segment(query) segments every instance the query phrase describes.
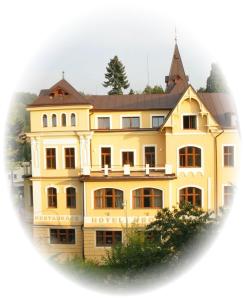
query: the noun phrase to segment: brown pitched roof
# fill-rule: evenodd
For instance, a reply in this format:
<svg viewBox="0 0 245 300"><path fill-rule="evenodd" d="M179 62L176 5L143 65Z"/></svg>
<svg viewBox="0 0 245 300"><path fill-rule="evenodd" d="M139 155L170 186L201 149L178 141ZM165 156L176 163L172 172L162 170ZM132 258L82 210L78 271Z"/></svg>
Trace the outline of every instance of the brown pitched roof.
<svg viewBox="0 0 245 300"><path fill-rule="evenodd" d="M175 45L174 52L170 69L169 76L165 76L166 88L166 93L180 93L184 91L188 86L188 82L189 78L188 77L185 73L181 57L179 51L177 43Z"/></svg>
<svg viewBox="0 0 245 300"><path fill-rule="evenodd" d="M157 94L122 95L99 95L83 96L78 93L67 81L63 79L49 89L41 90L39 97L28 107L52 106L69 105L93 105L93 110L100 111L105 111L114 110L118 111L127 110L144 110L165 109L171 111L176 105L183 93L179 93ZM230 127L228 113L236 114L236 110L234 102L232 99L231 95L223 93L198 93L198 95L204 104L220 125L224 127ZM56 88L62 88L67 94L52 96L51 98L50 95Z"/></svg>
<svg viewBox="0 0 245 300"><path fill-rule="evenodd" d="M211 113L215 118L220 125L224 127L230 127L229 121L230 122L229 118L230 114L237 115L235 103L232 97L232 95L224 93L198 93L198 95L204 104Z"/></svg>

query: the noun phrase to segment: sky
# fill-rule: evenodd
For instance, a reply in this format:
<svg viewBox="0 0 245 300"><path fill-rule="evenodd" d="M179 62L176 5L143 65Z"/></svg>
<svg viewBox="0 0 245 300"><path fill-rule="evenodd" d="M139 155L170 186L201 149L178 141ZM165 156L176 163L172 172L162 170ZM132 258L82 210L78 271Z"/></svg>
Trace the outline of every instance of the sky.
<svg viewBox="0 0 245 300"><path fill-rule="evenodd" d="M198 35L196 37L181 24L161 13L156 15L153 20L150 13L142 11L138 13L125 11L115 14L109 10L95 18L75 19L70 24L66 24L51 36L37 52L30 61L17 87L18 91L22 91L38 93L41 89L48 88L61 79L64 70L66 79L78 90L90 94L106 94L109 89L102 86L108 62L117 54L125 68L130 85L126 93L131 89L138 91L143 91L148 82L152 85L160 85L165 87L165 76L169 74L175 40L175 29L181 55L185 70L190 79L190 83L196 88L204 87L211 68L211 64L216 58L198 42Z"/></svg>

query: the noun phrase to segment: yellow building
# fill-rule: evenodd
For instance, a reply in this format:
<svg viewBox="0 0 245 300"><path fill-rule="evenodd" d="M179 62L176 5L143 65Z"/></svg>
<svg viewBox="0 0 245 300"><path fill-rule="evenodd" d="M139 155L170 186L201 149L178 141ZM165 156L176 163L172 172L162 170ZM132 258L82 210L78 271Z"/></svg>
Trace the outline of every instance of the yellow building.
<svg viewBox="0 0 245 300"><path fill-rule="evenodd" d="M206 210L218 212L219 207L229 204L232 198L239 161L239 138L234 107L229 95L220 93L198 93L189 83L183 67L177 44L176 43L169 75L166 79L166 93L154 95L81 96L64 78L50 88L41 91L39 97L26 109L30 111L31 131L27 135L31 141L32 161L32 173L26 176L25 187L26 209L30 216L33 229L33 239L42 252L48 255L68 256L77 255L90 259L100 259L107 249L117 241L124 241L124 228L133 224L140 227L152 221L158 210L164 207L178 207L181 202L188 201Z"/></svg>

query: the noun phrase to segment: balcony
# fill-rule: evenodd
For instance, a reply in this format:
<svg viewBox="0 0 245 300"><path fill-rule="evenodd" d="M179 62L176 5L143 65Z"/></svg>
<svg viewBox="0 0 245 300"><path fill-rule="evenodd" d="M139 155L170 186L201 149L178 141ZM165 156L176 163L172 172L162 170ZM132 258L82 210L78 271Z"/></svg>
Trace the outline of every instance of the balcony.
<svg viewBox="0 0 245 300"><path fill-rule="evenodd" d="M32 169L31 162L24 162L22 163L22 167L24 171L23 179L24 178L31 177L32 173Z"/></svg>
<svg viewBox="0 0 245 300"><path fill-rule="evenodd" d="M113 166L109 168L109 166L105 164L104 168L92 167L89 174L87 172L82 174L81 179L84 181L95 181L93 180L102 181L108 181L117 179L128 180L135 180L150 179L154 180L159 179L172 179L176 178L175 174L174 174L172 169L172 165L167 164L163 167L150 167L148 163L144 166L132 166L128 165L120 166Z"/></svg>

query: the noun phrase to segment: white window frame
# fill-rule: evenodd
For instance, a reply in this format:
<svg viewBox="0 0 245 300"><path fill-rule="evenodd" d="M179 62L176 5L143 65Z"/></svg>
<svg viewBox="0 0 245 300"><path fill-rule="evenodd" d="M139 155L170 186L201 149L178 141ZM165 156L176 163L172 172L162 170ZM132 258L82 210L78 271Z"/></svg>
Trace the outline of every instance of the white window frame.
<svg viewBox="0 0 245 300"><path fill-rule="evenodd" d="M54 246L52 247L57 247L57 245L60 246L60 245L75 246L77 243L77 231L75 227L71 227L67 228L68 227L62 227L55 225L53 227L51 224L49 228L47 228L49 232L49 233L48 237L49 235L48 243L51 247ZM74 229L75 231L75 243L73 244L55 244L51 243L51 229Z"/></svg>
<svg viewBox="0 0 245 300"><path fill-rule="evenodd" d="M98 119L101 118L109 118L109 129L112 129L112 116L110 115L97 115L96 118L95 123L95 127L96 129L100 129L98 125L99 125L98 122L99 124ZM104 130L106 130L105 128Z"/></svg>
<svg viewBox="0 0 245 300"><path fill-rule="evenodd" d="M177 148L177 160L176 158L177 166L177 174L182 173L188 174L190 172L195 173L193 174L200 173L204 174L204 155L204 151L202 146L195 144L184 144L186 145L182 145L178 147ZM191 168L184 167L180 167L179 152L179 150L187 147L195 147L200 149L201 151L201 167L189 167Z"/></svg>
<svg viewBox="0 0 245 300"><path fill-rule="evenodd" d="M60 125L63 129L64 128L68 127L68 113L64 112L63 111L60 115ZM66 117L66 126L63 126L62 123L62 117L63 113Z"/></svg>
<svg viewBox="0 0 245 300"><path fill-rule="evenodd" d="M134 152L134 166L130 168L136 168L137 164L136 163L137 159L136 161L136 149L120 149L120 166L124 167L123 166L122 153L125 152Z"/></svg>
<svg viewBox="0 0 245 300"><path fill-rule="evenodd" d="M157 129L159 127L153 127L153 122L152 121L153 117L164 117L164 122L166 118L166 115L164 114L150 114L150 128L152 128ZM160 128L162 126L161 124Z"/></svg>
<svg viewBox="0 0 245 300"><path fill-rule="evenodd" d="M43 113L41 116L41 120L42 128L48 128L49 126L49 117L47 113ZM47 127L43 126L43 118L45 114L47 118L47 126L45 126Z"/></svg>
<svg viewBox="0 0 245 300"><path fill-rule="evenodd" d="M59 127L59 119L57 113L51 113L51 126L52 128L56 128ZM53 126L53 123L52 118L54 114L56 117L56 126Z"/></svg>
<svg viewBox="0 0 245 300"><path fill-rule="evenodd" d="M59 168L58 161L58 146L50 145L46 145L43 147L44 151L44 169L48 171L57 170ZM50 149L48 148L53 148L57 149L55 151L56 158L55 156L56 162L56 168L54 169L47 169L47 165L46 162L47 164L46 158L47 160L46 155L46 149Z"/></svg>
<svg viewBox="0 0 245 300"><path fill-rule="evenodd" d="M73 112L69 113L69 123L66 123L70 125L68 126L74 128L78 126L78 122L77 113L76 112ZM71 123L71 117L73 113L75 116L75 126L72 126Z"/></svg>
<svg viewBox="0 0 245 300"><path fill-rule="evenodd" d="M140 186L136 187L132 189L130 189L130 209L135 210L146 210L146 208L133 208L133 191L134 191L138 189L150 188L155 189L162 191L162 208L166 207L165 206L165 203L164 190L158 187L148 186ZM156 210L161 209L159 208L148 208L150 211L155 209Z"/></svg>
<svg viewBox="0 0 245 300"><path fill-rule="evenodd" d="M222 184L222 201L221 206L224 207L224 191L225 187L230 186L228 187L233 187L233 192L234 190L234 185L233 185L230 183L225 183L227 184ZM234 197L234 194L233 195Z"/></svg>
<svg viewBox="0 0 245 300"><path fill-rule="evenodd" d="M188 131L192 131L199 130L199 123L198 114L196 113L184 113L182 114L181 115L181 130ZM194 129L191 128L189 129L184 128L183 123L184 116L196 116L196 128Z"/></svg>
<svg viewBox="0 0 245 300"><path fill-rule="evenodd" d="M109 188L110 189L114 189L122 191L123 195L123 204L124 204L125 191L124 190L117 187L107 186L101 186L103 187L96 188L92 190L91 191L91 201L90 206L91 204L91 209L94 209L95 211L94 202L94 192L101 189L105 189ZM123 205L123 209L119 209L122 211L124 211L125 208L124 205ZM111 209L109 208L104 208L105 211L106 210ZM101 212L103 209L100 209ZM114 208L113 210L115 210Z"/></svg>
<svg viewBox="0 0 245 300"><path fill-rule="evenodd" d="M145 159L145 148L148 147L154 147L155 149L155 167L156 167L158 162L157 161L157 144L147 144L143 145L143 151L142 155L143 161L143 166L147 165L146 164Z"/></svg>
<svg viewBox="0 0 245 300"><path fill-rule="evenodd" d="M114 162L113 157L114 157L113 153L114 155L114 150L112 145L106 145L100 144L99 147L99 169L102 169L100 170L105 169L100 165L102 165L101 156L101 149L104 148L110 148L111 150L111 168L108 169L111 170L113 169Z"/></svg>
<svg viewBox="0 0 245 300"><path fill-rule="evenodd" d="M58 186L51 184L46 186L45 185L45 189L46 205L46 209L52 209L52 210L56 208L50 208L48 204L48 189L50 188L54 188L56 189L57 197L57 205L56 209L58 209L58 198L59 190Z"/></svg>
<svg viewBox="0 0 245 300"><path fill-rule="evenodd" d="M236 145L234 144L222 144L222 167L226 169L227 168L232 168L236 167ZM224 147L227 147L225 146L233 147L234 159L234 165L232 166L224 166Z"/></svg>
<svg viewBox="0 0 245 300"><path fill-rule="evenodd" d="M127 129L125 130L129 129L127 130L136 129L138 128L123 128L123 118L127 117L131 118L129 117L135 117L139 118L139 128L142 128L142 125L141 114L129 114L125 115L120 115L120 129Z"/></svg>
<svg viewBox="0 0 245 300"><path fill-rule="evenodd" d="M74 170L78 168L78 153L77 146L75 145L62 145L62 168L65 170ZM73 148L75 149L74 153L75 151L75 168L73 169L67 169L65 166L65 148Z"/></svg>
<svg viewBox="0 0 245 300"><path fill-rule="evenodd" d="M119 231L121 232L122 242L122 244L124 240L123 236L124 237L123 231L122 229L106 228L96 228L94 231L95 238L94 241L94 248L99 249L103 248L104 249L110 249L113 247L111 246L97 246L96 243L96 231Z"/></svg>
<svg viewBox="0 0 245 300"><path fill-rule="evenodd" d="M203 210L204 206L204 188L200 186L193 184L188 184L190 185L185 185L178 188L177 191L178 191L177 202L178 208L180 204L180 190L182 189L191 187L200 189L201 191L201 207Z"/></svg>

